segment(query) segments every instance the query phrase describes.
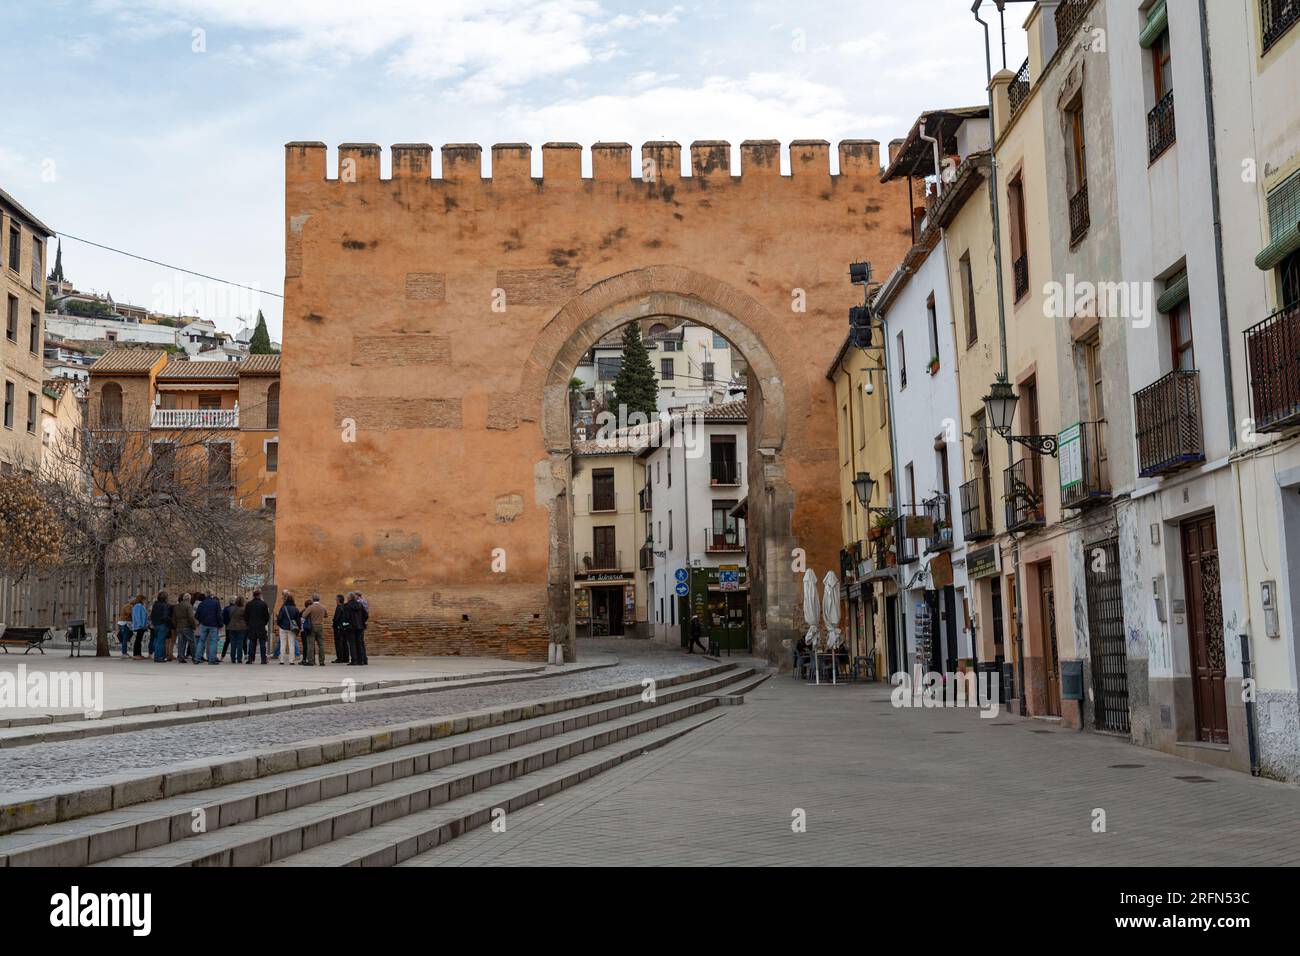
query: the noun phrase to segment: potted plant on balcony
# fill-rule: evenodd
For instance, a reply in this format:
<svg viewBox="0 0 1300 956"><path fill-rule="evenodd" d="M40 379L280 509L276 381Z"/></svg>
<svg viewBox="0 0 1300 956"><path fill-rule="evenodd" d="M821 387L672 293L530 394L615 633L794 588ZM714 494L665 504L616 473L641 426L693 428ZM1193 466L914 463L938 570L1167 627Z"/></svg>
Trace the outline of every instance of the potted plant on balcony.
<svg viewBox="0 0 1300 956"><path fill-rule="evenodd" d="M884 512L880 512L875 515L872 526L869 530L869 538L874 541L880 539L893 525L893 516Z"/></svg>
<svg viewBox="0 0 1300 956"><path fill-rule="evenodd" d="M940 367L940 360L937 355L932 357L928 366L928 370L931 375L936 374Z"/></svg>

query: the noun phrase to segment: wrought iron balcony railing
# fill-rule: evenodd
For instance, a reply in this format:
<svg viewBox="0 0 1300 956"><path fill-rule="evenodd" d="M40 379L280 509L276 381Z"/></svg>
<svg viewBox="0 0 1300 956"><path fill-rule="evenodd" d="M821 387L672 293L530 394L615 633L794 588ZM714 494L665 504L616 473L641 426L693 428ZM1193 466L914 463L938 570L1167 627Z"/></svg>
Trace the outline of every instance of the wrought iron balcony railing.
<svg viewBox="0 0 1300 956"><path fill-rule="evenodd" d="M653 569L654 564L653 545L649 542L639 549L639 568L642 570L649 570Z"/></svg>
<svg viewBox="0 0 1300 956"><path fill-rule="evenodd" d="M1256 431L1267 431L1300 424L1300 301L1287 306L1245 331L1245 339L1254 426Z"/></svg>
<svg viewBox="0 0 1300 956"><path fill-rule="evenodd" d="M1029 60L1027 57L1008 88L1009 104L1011 115L1015 115L1028 97L1031 88L1029 72Z"/></svg>
<svg viewBox="0 0 1300 956"><path fill-rule="evenodd" d="M959 489L963 522L964 538L969 541L982 540L993 536L994 530L990 481L987 476L979 476L961 485Z"/></svg>
<svg viewBox="0 0 1300 956"><path fill-rule="evenodd" d="M599 549L592 552L585 552L578 555L577 571L610 571L622 569L621 551L613 549Z"/></svg>
<svg viewBox="0 0 1300 956"><path fill-rule="evenodd" d="M713 459L710 463L710 481L712 485L731 486L741 484L741 462L725 459Z"/></svg>
<svg viewBox="0 0 1300 956"><path fill-rule="evenodd" d="M725 552L744 552L746 545L745 531L743 527L732 527L720 530L709 528L705 528L705 550L710 553Z"/></svg>
<svg viewBox="0 0 1300 956"><path fill-rule="evenodd" d="M1058 47L1064 46L1081 23L1087 10L1091 4L1092 0L1065 0L1057 8L1055 12L1055 19Z"/></svg>
<svg viewBox="0 0 1300 956"><path fill-rule="evenodd" d="M918 522L924 523L924 512L917 506L905 506L902 512L895 520L894 535L898 565L903 565L917 561L919 557L916 541L920 538L929 536L921 533Z"/></svg>
<svg viewBox="0 0 1300 956"><path fill-rule="evenodd" d="M1265 52L1300 19L1300 3L1295 0L1260 0L1262 50Z"/></svg>
<svg viewBox="0 0 1300 956"><path fill-rule="evenodd" d="M1078 243L1087 232L1090 225L1090 217L1087 180L1084 180L1069 201L1069 213L1071 244Z"/></svg>
<svg viewBox="0 0 1300 956"><path fill-rule="evenodd" d="M931 553L949 549L953 546L954 540L949 495L938 494L923 503L924 514L931 520L931 532L927 538L926 552Z"/></svg>
<svg viewBox="0 0 1300 956"><path fill-rule="evenodd" d="M652 488L647 485L638 492L639 506L639 511L646 512L652 510Z"/></svg>
<svg viewBox="0 0 1300 956"><path fill-rule="evenodd" d="M603 513L616 512L618 508L618 496L614 493L592 493L587 496L589 513Z"/></svg>
<svg viewBox="0 0 1300 956"><path fill-rule="evenodd" d="M1016 302L1029 291L1028 253L1026 252L1013 261L1013 271L1015 295Z"/></svg>
<svg viewBox="0 0 1300 956"><path fill-rule="evenodd" d="M1043 498L1040 477L1029 459L1023 458L1004 470L1004 494L1006 527L1009 532L1024 530L1044 525L1045 521Z"/></svg>
<svg viewBox="0 0 1300 956"><path fill-rule="evenodd" d="M1156 104L1148 114L1148 123L1149 163L1154 163L1176 140L1175 116L1173 91L1169 90Z"/></svg>
<svg viewBox="0 0 1300 956"><path fill-rule="evenodd" d="M1205 460L1199 404L1199 373L1195 370L1175 370L1136 393L1134 399L1139 472L1143 478L1170 473Z"/></svg>
<svg viewBox="0 0 1300 956"><path fill-rule="evenodd" d="M1106 441L1106 421L1080 422L1078 451L1080 463L1080 479L1068 485L1061 485L1061 507L1082 508L1107 501L1111 498Z"/></svg>
<svg viewBox="0 0 1300 956"><path fill-rule="evenodd" d="M167 409L155 407L151 411L153 428L164 429L184 429L188 428L215 429L238 428L238 409Z"/></svg>

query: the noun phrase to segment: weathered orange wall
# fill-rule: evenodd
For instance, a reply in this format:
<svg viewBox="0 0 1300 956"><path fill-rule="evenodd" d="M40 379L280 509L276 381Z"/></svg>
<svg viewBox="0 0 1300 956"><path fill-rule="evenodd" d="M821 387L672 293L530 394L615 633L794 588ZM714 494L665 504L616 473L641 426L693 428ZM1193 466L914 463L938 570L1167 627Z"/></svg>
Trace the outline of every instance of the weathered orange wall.
<svg viewBox="0 0 1300 956"><path fill-rule="evenodd" d="M830 176L829 144L811 140L792 145L792 176L781 176L776 143L745 143L741 176L730 176L726 144L696 144L690 176L682 177L676 145L647 145L643 153L658 162L655 182L630 177L631 148L616 143L593 148L594 180L580 176L581 149L564 143L543 147L543 178L532 178L528 146L494 147L492 179L482 179L478 146L443 147L442 179L432 179L430 146L393 147L393 179L381 179L379 146L341 146L344 177L326 180L326 148L317 142L288 144L286 173L286 270L276 574L282 587L331 593L359 586L370 600L374 649L407 653L477 653L543 657L548 636L547 575L550 547L548 451L540 425L539 355L558 354L563 345L548 322L564 307L585 309L584 291L609 278L656 265L688 270L693 279L670 291L693 296L705 289L719 307L735 304L777 365L788 428L780 459L794 496L793 539L817 570L836 567L840 536L834 395L824 371L846 333L848 306L861 303L861 290L848 283L848 262L868 258L886 276L911 244L906 186L880 184L878 146L870 140L840 144L840 175ZM494 548L506 549L507 572L491 571ZM506 311L493 311L494 290L505 290ZM807 312L792 311L796 290L804 290ZM344 419L356 421L355 441L344 441ZM785 599L779 620L790 621L793 603Z"/></svg>

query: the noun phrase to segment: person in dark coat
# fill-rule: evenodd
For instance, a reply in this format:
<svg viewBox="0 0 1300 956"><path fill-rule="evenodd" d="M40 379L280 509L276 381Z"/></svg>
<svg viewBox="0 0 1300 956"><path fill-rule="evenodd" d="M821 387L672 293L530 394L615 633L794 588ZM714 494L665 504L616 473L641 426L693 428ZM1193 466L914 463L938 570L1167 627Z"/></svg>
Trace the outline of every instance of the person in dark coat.
<svg viewBox="0 0 1300 956"><path fill-rule="evenodd" d="M150 645L155 662L163 662L168 659L170 649L172 617L171 605L165 592L159 592L150 612L150 623L152 627L152 635Z"/></svg>
<svg viewBox="0 0 1300 956"><path fill-rule="evenodd" d="M348 596L348 600L345 605L347 617L350 642L350 666L363 666L368 664L364 640L364 636L368 620L368 612L366 608L358 599L356 593L352 592Z"/></svg>
<svg viewBox="0 0 1300 956"><path fill-rule="evenodd" d="M690 635L691 641L688 647L688 653L694 653L694 646L699 645L702 653L707 653L707 649L702 641L702 625L698 615L692 615L690 623Z"/></svg>
<svg viewBox="0 0 1300 956"><path fill-rule="evenodd" d="M207 594L199 604L196 613L200 628L199 638L196 644L194 663L200 663L205 653L208 663L214 665L219 664L218 655L219 643L224 625L222 607L218 598L212 594Z"/></svg>
<svg viewBox="0 0 1300 956"><path fill-rule="evenodd" d="M347 664L349 660L348 614L346 610L344 595L340 594L336 596L336 604L333 612L332 623L336 656L334 663L339 664Z"/></svg>
<svg viewBox="0 0 1300 956"><path fill-rule="evenodd" d="M260 589L256 589L245 607L245 636L247 648L247 664L254 664L260 646L262 663L267 664L267 628L270 621L270 610L262 598Z"/></svg>

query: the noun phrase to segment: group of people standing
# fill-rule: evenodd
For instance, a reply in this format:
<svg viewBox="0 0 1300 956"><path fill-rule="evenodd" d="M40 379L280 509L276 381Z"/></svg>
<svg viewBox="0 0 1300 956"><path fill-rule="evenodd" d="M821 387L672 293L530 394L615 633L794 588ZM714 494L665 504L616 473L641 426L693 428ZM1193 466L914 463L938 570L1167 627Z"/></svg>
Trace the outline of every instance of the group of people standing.
<svg viewBox="0 0 1300 956"><path fill-rule="evenodd" d="M272 644L269 659L281 663L325 666L325 634L327 622L333 633L335 664L366 665L365 631L369 620L368 603L360 591L337 595L332 617L316 593L299 609L291 592L284 591L274 617L258 588L247 602L239 595L224 605L216 595L199 592L182 594L177 602L171 603L166 592L159 592L151 607L142 593L122 606L117 624L121 654L142 661L146 633L148 651L154 662L169 662L218 664L228 656L232 663L254 664L260 649L261 663L268 664L268 641Z"/></svg>

